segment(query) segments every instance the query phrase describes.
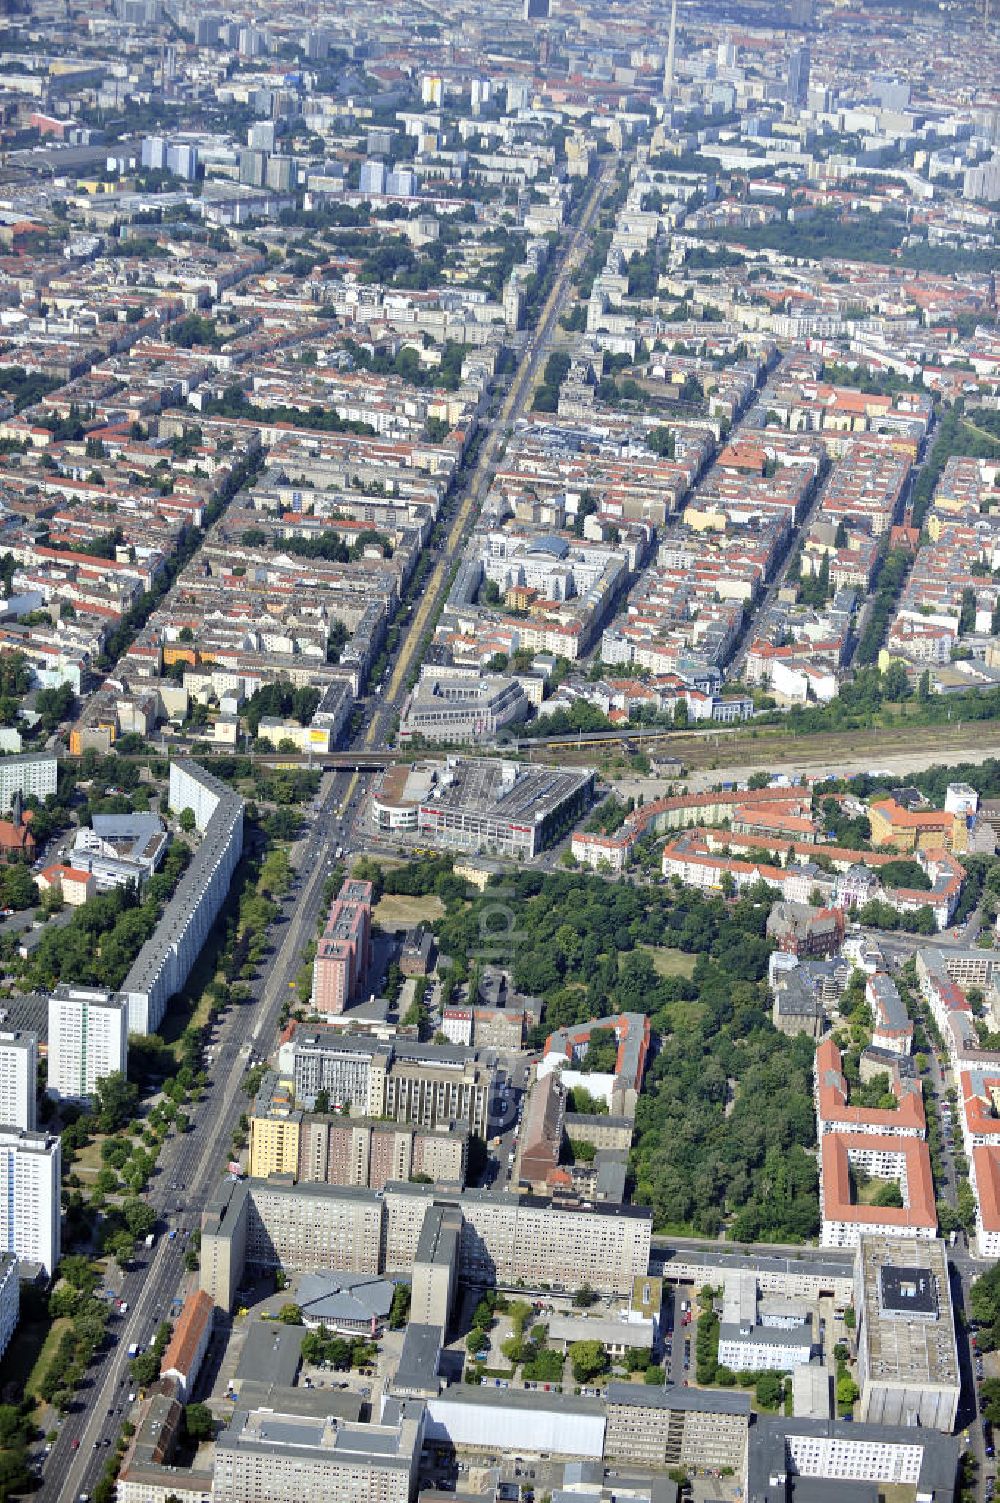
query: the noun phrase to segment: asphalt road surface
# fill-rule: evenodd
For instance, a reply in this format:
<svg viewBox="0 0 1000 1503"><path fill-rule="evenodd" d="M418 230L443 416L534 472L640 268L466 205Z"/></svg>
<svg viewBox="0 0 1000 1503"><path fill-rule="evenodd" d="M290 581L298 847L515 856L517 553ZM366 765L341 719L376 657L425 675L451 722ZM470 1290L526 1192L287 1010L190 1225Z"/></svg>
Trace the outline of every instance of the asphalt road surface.
<svg viewBox="0 0 1000 1503"><path fill-rule="evenodd" d="M299 843L296 865L301 877L285 899L273 949L253 986L252 1001L231 1008L224 1018L205 1096L192 1110L189 1132L166 1141L147 1198L160 1215L161 1231L154 1249L124 1274L120 1294L129 1306L126 1316L113 1318L106 1344L94 1360L74 1408L61 1425L36 1496L43 1503L69 1503L92 1490L128 1410L128 1395L135 1389L128 1372L127 1348L135 1342L147 1347L161 1321L169 1317L171 1302L190 1280L182 1265L187 1240L180 1234L171 1242L165 1229L194 1230L225 1169L231 1137L247 1101L240 1088L251 1054L268 1055L275 1044L279 1011L300 966L303 948L315 932L324 884L340 826L334 821L347 795L349 774L333 774L307 836Z"/></svg>

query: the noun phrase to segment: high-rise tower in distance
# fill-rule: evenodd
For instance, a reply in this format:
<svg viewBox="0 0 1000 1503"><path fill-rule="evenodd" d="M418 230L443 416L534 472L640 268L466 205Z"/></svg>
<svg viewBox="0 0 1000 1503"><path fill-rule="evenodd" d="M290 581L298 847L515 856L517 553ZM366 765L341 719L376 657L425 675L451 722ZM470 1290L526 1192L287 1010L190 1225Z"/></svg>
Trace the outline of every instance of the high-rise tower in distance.
<svg viewBox="0 0 1000 1503"><path fill-rule="evenodd" d="M663 93L664 99L669 103L673 99L677 13L677 0L672 0L671 13L667 55L664 76Z"/></svg>

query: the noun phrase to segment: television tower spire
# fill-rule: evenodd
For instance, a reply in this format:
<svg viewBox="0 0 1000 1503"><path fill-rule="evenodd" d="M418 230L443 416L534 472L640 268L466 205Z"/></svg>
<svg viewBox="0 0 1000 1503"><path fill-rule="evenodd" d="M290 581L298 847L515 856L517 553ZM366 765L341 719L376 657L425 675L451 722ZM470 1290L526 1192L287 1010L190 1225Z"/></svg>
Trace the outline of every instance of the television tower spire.
<svg viewBox="0 0 1000 1503"><path fill-rule="evenodd" d="M668 47L664 78L664 85L663 89L664 97L667 102L672 102L674 82L675 54L677 11L677 0L672 0Z"/></svg>

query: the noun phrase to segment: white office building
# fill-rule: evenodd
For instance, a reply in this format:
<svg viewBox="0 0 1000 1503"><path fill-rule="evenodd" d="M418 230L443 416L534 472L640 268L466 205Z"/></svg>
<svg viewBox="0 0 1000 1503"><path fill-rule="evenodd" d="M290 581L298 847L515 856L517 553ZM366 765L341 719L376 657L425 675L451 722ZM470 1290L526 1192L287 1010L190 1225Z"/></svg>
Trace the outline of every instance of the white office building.
<svg viewBox="0 0 1000 1503"><path fill-rule="evenodd" d="M41 1265L47 1275L52 1274L60 1258L60 1195L61 1139L57 1136L0 1126L0 1253L9 1253L24 1263Z"/></svg>
<svg viewBox="0 0 1000 1503"><path fill-rule="evenodd" d="M809 1363L813 1350L813 1329L811 1313L806 1304L775 1297L759 1298L756 1274L750 1270L725 1274L723 1307L719 1331L719 1364L737 1372L777 1371L788 1372Z"/></svg>
<svg viewBox="0 0 1000 1503"><path fill-rule="evenodd" d="M117 1072L126 1074L128 1050L128 1002L123 996L98 988L59 984L48 1000L48 1094L58 1099L87 1100L93 1096L98 1081Z"/></svg>
<svg viewBox="0 0 1000 1503"><path fill-rule="evenodd" d="M33 1131L36 1125L37 1037L33 1031L19 1030L15 1031L0 1031L0 1125Z"/></svg>
<svg viewBox="0 0 1000 1503"><path fill-rule="evenodd" d="M2 1358L9 1344L17 1325L19 1317L19 1280L17 1259L11 1255L0 1253L0 1358Z"/></svg>

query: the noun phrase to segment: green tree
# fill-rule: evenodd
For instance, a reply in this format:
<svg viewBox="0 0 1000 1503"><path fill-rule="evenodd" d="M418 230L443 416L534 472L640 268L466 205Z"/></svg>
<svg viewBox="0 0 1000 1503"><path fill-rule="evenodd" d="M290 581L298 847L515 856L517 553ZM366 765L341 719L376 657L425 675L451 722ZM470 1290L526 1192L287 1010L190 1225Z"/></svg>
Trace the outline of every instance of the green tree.
<svg viewBox="0 0 1000 1503"><path fill-rule="evenodd" d="M293 1325L303 1325L303 1319L301 1309L293 1303L287 1303L282 1306L278 1313L278 1320L284 1324Z"/></svg>
<svg viewBox="0 0 1000 1503"><path fill-rule="evenodd" d="M773 1372L765 1372L760 1375L755 1384L755 1393L757 1401L761 1409L776 1410L784 1398L784 1384L780 1375Z"/></svg>
<svg viewBox="0 0 1000 1503"><path fill-rule="evenodd" d="M904 700L912 696L912 690L908 675L903 664L899 662L891 662L883 674L883 692L886 700L896 702Z"/></svg>
<svg viewBox="0 0 1000 1503"><path fill-rule="evenodd" d="M138 1087L127 1079L123 1072L114 1072L97 1080L95 1090L96 1123L99 1131L106 1134L114 1133L131 1121L137 1108L139 1096Z"/></svg>
<svg viewBox="0 0 1000 1503"><path fill-rule="evenodd" d="M136 1383L142 1386L146 1386L155 1381L159 1375L160 1367L160 1358L154 1350L148 1350L133 1358L130 1364L130 1372Z"/></svg>
<svg viewBox="0 0 1000 1503"><path fill-rule="evenodd" d="M873 1198L872 1204L882 1207L902 1208L904 1204L901 1188L897 1180L888 1180L880 1185Z"/></svg>
<svg viewBox="0 0 1000 1503"><path fill-rule="evenodd" d="M586 1340L571 1343L569 1347L569 1355L575 1380L582 1384L589 1384L596 1378L608 1371L610 1365L607 1353L603 1345L597 1341Z"/></svg>
<svg viewBox="0 0 1000 1503"><path fill-rule="evenodd" d="M124 1201L121 1208L122 1215L129 1232L134 1239L142 1239L152 1231L157 1219L155 1209L140 1198L131 1198Z"/></svg>
<svg viewBox="0 0 1000 1503"><path fill-rule="evenodd" d="M59 1264L58 1273L71 1287L85 1295L91 1294L98 1285L98 1273L90 1259L81 1254L73 1254L63 1257Z"/></svg>
<svg viewBox="0 0 1000 1503"><path fill-rule="evenodd" d="M199 1441L211 1439L214 1432L214 1424L212 1412L208 1406L203 1403L197 1402L186 1404L184 1416L187 1433L192 1440Z"/></svg>
<svg viewBox="0 0 1000 1503"><path fill-rule="evenodd" d="M105 1249L114 1259L120 1269L125 1270L129 1265L134 1255L135 1245L135 1240L128 1232L123 1229L111 1235L105 1242Z"/></svg>
<svg viewBox="0 0 1000 1503"><path fill-rule="evenodd" d="M980 1326L979 1339L980 1347L987 1351L996 1349L1000 1344L1000 1262L978 1277L972 1285L970 1297L970 1311L973 1318Z"/></svg>
<svg viewBox="0 0 1000 1503"><path fill-rule="evenodd" d="M983 1415L989 1420L991 1424L1000 1426L1000 1378L988 1378L981 1383L980 1393Z"/></svg>
<svg viewBox="0 0 1000 1503"><path fill-rule="evenodd" d="M672 430L665 426L656 426L647 434L645 440L647 447L655 454L666 459L673 459L675 454L675 440Z"/></svg>
<svg viewBox="0 0 1000 1503"><path fill-rule="evenodd" d="M394 1330L403 1328L408 1321L411 1301L411 1289L408 1284L400 1283L395 1286L392 1299L389 1318L389 1328Z"/></svg>
<svg viewBox="0 0 1000 1503"><path fill-rule="evenodd" d="M0 1449L0 1503L6 1503L9 1498L26 1490L31 1482L27 1456L23 1441L8 1448Z"/></svg>
<svg viewBox="0 0 1000 1503"><path fill-rule="evenodd" d="M186 807L180 811L178 818L178 823L181 830L186 833L192 833L196 826L196 818L193 809Z"/></svg>

